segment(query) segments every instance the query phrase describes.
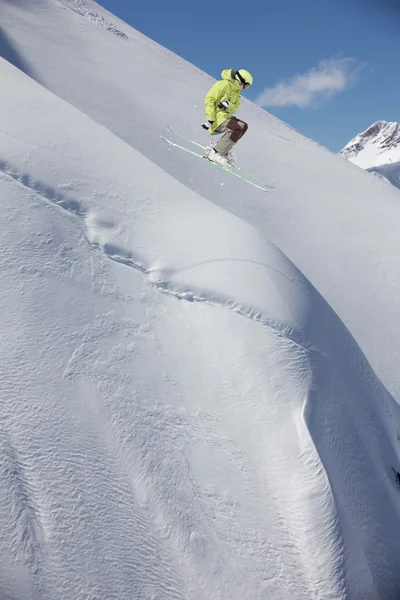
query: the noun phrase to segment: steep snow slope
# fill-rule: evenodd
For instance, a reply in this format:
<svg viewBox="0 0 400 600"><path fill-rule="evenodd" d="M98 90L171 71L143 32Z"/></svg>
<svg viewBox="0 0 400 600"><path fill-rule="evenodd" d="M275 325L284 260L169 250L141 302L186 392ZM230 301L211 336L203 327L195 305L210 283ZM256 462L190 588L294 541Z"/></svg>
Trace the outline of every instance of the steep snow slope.
<svg viewBox="0 0 400 600"><path fill-rule="evenodd" d="M2 554L7 558L11 546L18 570L3 572L2 585L13 598L81 598L96 594L109 598L229 598L333 597L395 598L400 588L398 569L399 540L393 524L399 521L399 493L391 469L400 465L396 423L400 425L399 408L376 378L357 345L331 309L289 261L250 226L185 188L119 139L18 72L3 63L2 163L3 235L2 289L5 300L1 380L7 396L2 432Z"/></svg>
<svg viewBox="0 0 400 600"><path fill-rule="evenodd" d="M378 121L372 125L365 131L358 135L346 145L340 153L345 158L364 169L383 176L399 189L400 185L400 123L392 122Z"/></svg>
<svg viewBox="0 0 400 600"><path fill-rule="evenodd" d="M46 88L69 82L62 92L79 111L2 61L1 164L2 214L2 293L4 301L1 385L4 397L1 474L1 593L11 598L208 598L223 599L398 598L400 587L398 560L399 491L393 470L399 471L399 407L378 379L343 323L297 268L267 238L266 233L293 252L328 290L351 322L367 338L370 355L396 388L393 351L398 343L395 314L399 280L396 259L399 244L390 220L398 214L397 196L370 178L249 105L243 109L260 129L243 147L243 160L266 170L257 153L268 140L267 157L277 177L277 193L268 198L195 159L167 151L158 139L157 124L165 117L177 126L170 101L156 107L156 89L171 92L177 71L187 69L200 94L198 72L116 21L115 27L129 37L126 41L102 23L114 23L103 11L76 2L74 12L57 3L4 4L9 39L26 39L39 26L58 23L58 46L37 36L30 40L30 59ZM148 77L141 88L124 80L131 41ZM117 102L122 85L126 86L125 106L136 101L136 113L124 114ZM78 60L83 39L100 65ZM183 77L180 88L182 109L195 95ZM165 79L147 51L152 48L162 54ZM373 281L375 297L356 302ZM120 70L113 78L111 64L118 54Z"/></svg>
<svg viewBox="0 0 400 600"><path fill-rule="evenodd" d="M249 134L238 149L240 163L267 180L275 176L277 188L268 198L191 157L173 149L169 150L160 137L168 123L184 133L206 142L207 134L199 128L204 119L203 97L212 80L193 66L146 38L111 15L93 2L44 0L21 0L17 3L2 2L2 27L17 59L35 79L109 129L184 184L216 204L245 220L278 245L306 275L338 313L362 347L378 374L396 397L400 398L400 372L397 366L397 357L400 353L400 294L395 292L400 276L398 223L400 219L399 193L383 182L363 172L305 138L262 110L245 101L239 114L250 123ZM124 40L102 26L101 16L129 38Z"/></svg>

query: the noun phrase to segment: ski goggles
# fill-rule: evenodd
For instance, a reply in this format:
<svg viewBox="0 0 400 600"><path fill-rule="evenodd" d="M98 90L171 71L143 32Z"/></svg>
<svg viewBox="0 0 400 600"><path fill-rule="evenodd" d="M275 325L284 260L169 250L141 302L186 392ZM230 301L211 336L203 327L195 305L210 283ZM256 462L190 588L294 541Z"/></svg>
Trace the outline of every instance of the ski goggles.
<svg viewBox="0 0 400 600"><path fill-rule="evenodd" d="M244 88L246 88L250 86L250 83L246 82L244 78L243 78L239 72L240 71L236 71L235 75L240 81Z"/></svg>

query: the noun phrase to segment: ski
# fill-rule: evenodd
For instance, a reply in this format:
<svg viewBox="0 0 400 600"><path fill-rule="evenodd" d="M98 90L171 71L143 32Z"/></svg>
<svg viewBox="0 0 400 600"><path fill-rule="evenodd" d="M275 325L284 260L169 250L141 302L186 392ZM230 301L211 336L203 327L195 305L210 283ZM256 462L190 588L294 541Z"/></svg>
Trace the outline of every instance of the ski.
<svg viewBox="0 0 400 600"><path fill-rule="evenodd" d="M245 176L253 178L258 184L270 189L274 189L274 185L267 184L259 179L253 174L246 171L241 167L233 164L231 166L241 172ZM206 146L203 145L181 134L176 131L168 124L167 127L171 133L200 148L206 151Z"/></svg>
<svg viewBox="0 0 400 600"><path fill-rule="evenodd" d="M216 167L236 177L258 189L259 189L265 192L272 192L274 188L265 187L264 184L259 185L259 184L246 178L240 174L233 171L231 169L218 164L211 161L206 157L185 147L180 145L165 137L162 135L160 137L172 147L175 147L180 149L207 162L207 163Z"/></svg>

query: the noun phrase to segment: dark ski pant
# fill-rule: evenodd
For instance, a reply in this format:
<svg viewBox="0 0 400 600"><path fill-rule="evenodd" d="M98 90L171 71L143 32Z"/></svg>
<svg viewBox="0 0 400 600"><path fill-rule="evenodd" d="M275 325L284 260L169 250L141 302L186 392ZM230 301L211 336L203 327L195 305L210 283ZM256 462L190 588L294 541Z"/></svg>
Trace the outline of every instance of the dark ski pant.
<svg viewBox="0 0 400 600"><path fill-rule="evenodd" d="M245 122L234 117L232 117L222 123L213 133L213 135L224 133L224 134L216 144L214 147L215 151L224 156L226 156L236 143L241 139L248 129L248 124Z"/></svg>

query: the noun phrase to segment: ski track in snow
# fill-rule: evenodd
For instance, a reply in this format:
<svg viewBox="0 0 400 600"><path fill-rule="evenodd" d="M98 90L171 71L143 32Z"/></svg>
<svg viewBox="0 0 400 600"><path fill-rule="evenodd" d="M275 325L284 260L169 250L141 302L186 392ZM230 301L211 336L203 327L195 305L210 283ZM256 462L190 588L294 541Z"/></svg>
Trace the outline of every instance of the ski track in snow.
<svg viewBox="0 0 400 600"><path fill-rule="evenodd" d="M122 248L111 244L94 242L86 235L86 239L89 245L97 248L108 258L135 270L147 276L152 286L162 293L166 294L180 300L202 303L226 308L246 318L257 322L274 330L276 334L283 337L299 347L309 352L314 352L324 355L324 353L313 344L305 342L300 333L284 327L254 307L247 305L241 305L233 298L225 297L221 295L205 295L192 290L173 287L169 281L163 281L151 267L146 267L141 260ZM87 212L83 204L74 199L70 199L61 191L32 179L28 174L21 174L0 158L0 170L3 174L36 195L56 205L78 217L84 221L87 216ZM285 274L280 273L283 277L287 278Z"/></svg>

